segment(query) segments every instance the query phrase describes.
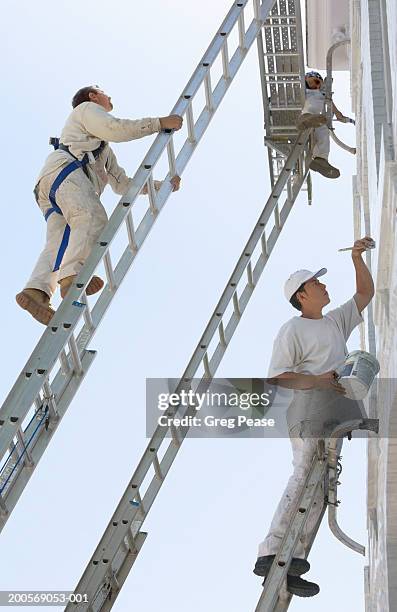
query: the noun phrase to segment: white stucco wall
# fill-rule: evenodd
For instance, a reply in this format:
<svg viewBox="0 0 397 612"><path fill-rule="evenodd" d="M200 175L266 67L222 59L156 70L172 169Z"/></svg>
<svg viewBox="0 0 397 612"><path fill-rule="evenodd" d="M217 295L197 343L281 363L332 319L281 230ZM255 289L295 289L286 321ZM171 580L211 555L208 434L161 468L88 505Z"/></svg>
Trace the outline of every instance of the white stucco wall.
<svg viewBox="0 0 397 612"><path fill-rule="evenodd" d="M381 365L381 378L390 380L381 383L375 408L381 424L381 433L378 440L370 440L368 447L368 503L369 565L366 574L367 612L392 612L397 609L397 385L389 382L397 377L396 329L397 321L397 233L396 229L397 193L397 163L395 159L395 147L397 140L397 76L394 68L397 62L397 3L384 0L351 0L350 10L352 47L351 58L351 83L353 109L357 119L357 189L361 203L366 231L370 230L377 243L377 249L372 254L372 268L376 281L376 297L374 307L377 355Z"/></svg>

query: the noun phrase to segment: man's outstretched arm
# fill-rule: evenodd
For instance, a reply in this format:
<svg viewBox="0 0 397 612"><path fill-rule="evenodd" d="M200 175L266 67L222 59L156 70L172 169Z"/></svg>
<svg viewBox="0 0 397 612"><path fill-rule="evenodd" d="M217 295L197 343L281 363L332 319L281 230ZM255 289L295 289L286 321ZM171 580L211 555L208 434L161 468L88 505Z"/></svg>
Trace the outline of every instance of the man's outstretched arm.
<svg viewBox="0 0 397 612"><path fill-rule="evenodd" d="M125 119L121 119L113 116L98 104L92 103L86 105L82 111L82 123L87 132L101 140L109 142L125 142L144 137L163 130L177 130L181 128L183 121L181 117L174 115L158 118L146 118L137 120Z"/></svg>
<svg viewBox="0 0 397 612"><path fill-rule="evenodd" d="M355 241L352 251L352 259L356 274L356 291L354 298L358 309L360 313L363 311L372 299L374 295L374 283L370 272L362 258L362 254L373 245L373 239L367 236L365 238Z"/></svg>

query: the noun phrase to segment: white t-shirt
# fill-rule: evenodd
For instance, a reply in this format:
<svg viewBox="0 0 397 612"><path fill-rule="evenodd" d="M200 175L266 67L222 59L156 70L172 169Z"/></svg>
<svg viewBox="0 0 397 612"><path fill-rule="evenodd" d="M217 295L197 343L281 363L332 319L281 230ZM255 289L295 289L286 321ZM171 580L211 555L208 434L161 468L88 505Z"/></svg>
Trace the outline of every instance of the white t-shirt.
<svg viewBox="0 0 397 612"><path fill-rule="evenodd" d="M294 317L282 326L274 342L272 355L268 374L269 378L277 376L285 372L290 372L317 375L332 371L342 364L348 352L346 342L354 328L364 320L358 310L355 300L351 299L336 309L330 311L320 319L311 319L298 316Z"/></svg>

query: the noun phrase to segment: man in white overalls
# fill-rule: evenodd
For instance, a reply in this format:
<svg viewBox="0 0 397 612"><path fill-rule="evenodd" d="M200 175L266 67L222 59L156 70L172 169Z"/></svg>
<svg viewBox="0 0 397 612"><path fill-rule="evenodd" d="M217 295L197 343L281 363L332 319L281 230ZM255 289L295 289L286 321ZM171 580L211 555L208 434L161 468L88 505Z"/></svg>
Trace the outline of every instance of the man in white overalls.
<svg viewBox="0 0 397 612"><path fill-rule="evenodd" d="M297 123L297 129L302 130L314 127L314 140L313 159L310 165L311 170L318 172L328 178L334 179L340 177L340 171L328 162L328 158L330 150L330 140L328 128L326 124L325 107L325 88L322 76L317 72L311 71L306 74L305 79L306 89L305 94L306 98L302 113ZM346 123L352 121L340 112L333 103L332 109L338 121Z"/></svg>
<svg viewBox="0 0 397 612"><path fill-rule="evenodd" d="M35 197L47 223L46 244L25 287L16 297L17 304L44 325L48 325L54 313L50 300L59 282L62 299L79 272L107 222L107 214L99 198L108 183L116 194L125 195L133 181L118 164L116 157L108 142L124 142L151 135L162 130L179 130L182 125L182 118L176 115L159 118L148 118L137 120L119 119L109 113L114 108L110 97L96 86L88 86L79 90L72 99L73 112L68 117L59 139L52 139L55 150L48 156L36 182ZM97 292L105 285L99 277L93 276L86 288L87 296ZM179 189L180 178L176 176L171 179L173 190ZM161 182L155 181L155 188L159 189Z"/></svg>

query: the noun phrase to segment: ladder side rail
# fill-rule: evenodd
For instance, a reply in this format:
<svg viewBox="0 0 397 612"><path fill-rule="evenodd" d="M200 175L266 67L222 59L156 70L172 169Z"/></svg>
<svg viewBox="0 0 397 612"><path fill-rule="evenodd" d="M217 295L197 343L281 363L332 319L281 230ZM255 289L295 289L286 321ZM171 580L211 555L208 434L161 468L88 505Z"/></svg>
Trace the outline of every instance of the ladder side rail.
<svg viewBox="0 0 397 612"><path fill-rule="evenodd" d="M3 461L12 440L16 436L19 425L25 418L43 386L41 371L45 372L48 377L58 358L71 338L74 330L83 313L84 305L79 301L86 286L100 261L107 255L111 241L129 214L132 203L150 178L157 160L172 140L172 135L164 133L158 135L133 179L133 185L116 207L96 246L84 266L79 276L51 322L51 327L45 331L7 398L0 412L0 461ZM254 19L245 34L245 49L238 47L230 61L227 79L222 75L213 93L213 106L211 112L204 108L195 126L195 143L186 141L176 159L176 171L182 172L221 101L247 53L259 32L265 16L275 0L264 0L261 5L255 0L255 5L260 6L261 20ZM153 211L148 211L141 223L134 237L134 245L129 245L114 270L114 286L112 291L106 286L95 304L90 321L94 324L84 326L77 340L77 345L81 351L90 340L134 258L139 248L154 223ZM233 6L213 42L193 76L180 100L172 111L183 115L191 103L191 98L197 91L211 69L211 62L222 50L225 38L238 21L248 1L243 0ZM171 186L166 181L155 200L159 210L171 192Z"/></svg>
<svg viewBox="0 0 397 612"><path fill-rule="evenodd" d="M311 534L305 550L306 558L309 556L311 549L317 535L328 506L326 500L324 500L324 504L320 514L317 522ZM286 612L292 599L292 594L286 591L283 597L279 597L273 612Z"/></svg>
<svg viewBox="0 0 397 612"><path fill-rule="evenodd" d="M122 545L129 526L139 514L142 518L142 522L147 515L188 431L188 427L178 427L176 433L179 439L171 441L160 463L160 479L157 473L152 479L138 506L132 504L135 495L139 490L168 432L164 427L157 427L96 549L83 575L76 588L76 592L86 592L93 598L103 584L106 569L101 561L105 558L110 563ZM311 154L309 132L303 133L287 161L289 170L281 175L275 190L271 194L259 219L251 235L208 324L176 388L176 393L187 384L194 376L207 354L208 345L222 322L222 316L234 295L239 281L248 267L255 245L259 243L265 231L266 226L288 179L291 175L295 165L300 161L301 174L291 197L287 199L281 210L281 219L285 222L308 172L308 163L304 164L302 159L305 155L310 159ZM203 376L200 385L201 392L208 387L245 308L264 268L280 232L280 227L275 233L274 228L268 239L269 249L267 257L260 255L253 271L253 283L248 282L240 297L239 303L240 317L234 312L225 328L224 338L227 342L220 340L209 363L210 376ZM134 560L127 558L126 565L132 566ZM71 603L67 609L77 609ZM172 416L172 411L167 409L167 415Z"/></svg>

